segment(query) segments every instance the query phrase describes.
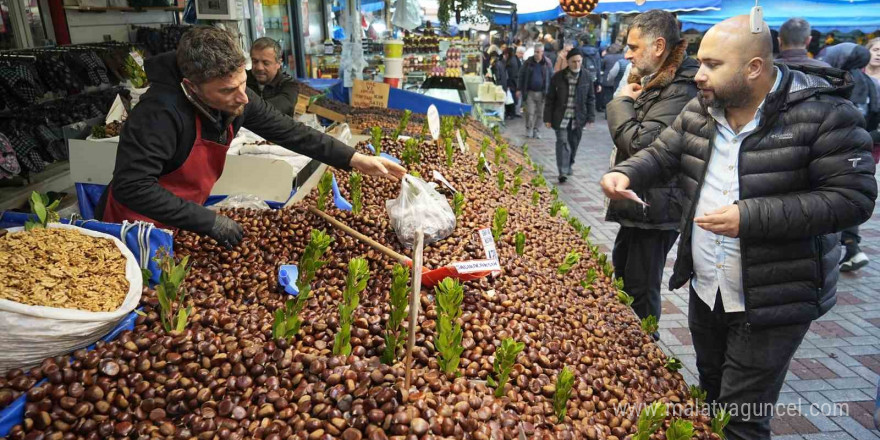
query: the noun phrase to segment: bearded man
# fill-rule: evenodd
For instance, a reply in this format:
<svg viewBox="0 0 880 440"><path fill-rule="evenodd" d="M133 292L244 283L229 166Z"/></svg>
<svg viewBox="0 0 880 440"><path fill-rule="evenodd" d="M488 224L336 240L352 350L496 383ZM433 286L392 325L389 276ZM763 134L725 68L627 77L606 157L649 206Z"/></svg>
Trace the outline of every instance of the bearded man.
<svg viewBox="0 0 880 440"><path fill-rule="evenodd" d="M681 240L670 288L678 288L690 281L688 320L695 350L700 386L708 392L707 403L716 403L732 416L725 433L728 439L770 440L770 420L791 359L811 324L835 305L840 254L839 231L866 221L872 214L877 193L870 138L862 114L846 98L850 87L843 72L831 69L816 77L772 62L772 40L766 22L759 33L750 33L749 16L737 16L717 24L704 37L697 55L702 64L695 77L700 97L691 101L668 129L648 148L620 164L602 178L601 186L610 199L625 199L628 187L638 190L678 174L684 192Z"/></svg>

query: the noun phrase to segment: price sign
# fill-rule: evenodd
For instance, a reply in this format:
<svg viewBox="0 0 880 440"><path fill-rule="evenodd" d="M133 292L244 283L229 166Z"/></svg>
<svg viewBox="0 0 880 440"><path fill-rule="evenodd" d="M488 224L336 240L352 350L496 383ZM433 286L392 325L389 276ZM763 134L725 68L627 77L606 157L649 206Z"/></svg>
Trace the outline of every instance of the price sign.
<svg viewBox="0 0 880 440"><path fill-rule="evenodd" d="M462 153L464 153L468 150L462 138L460 130L456 130L456 136L458 144Z"/></svg>
<svg viewBox="0 0 880 440"><path fill-rule="evenodd" d="M136 51L132 51L131 50L130 55L137 64L143 69L144 61L141 55Z"/></svg>
<svg viewBox="0 0 880 440"><path fill-rule="evenodd" d="M438 138L440 133L440 120L439 113L436 107L432 104L430 105L426 114L427 119L430 133L435 142Z"/></svg>
<svg viewBox="0 0 880 440"><path fill-rule="evenodd" d="M352 107L372 107L387 108L390 89L389 84L354 79L354 84L352 90Z"/></svg>
<svg viewBox="0 0 880 440"><path fill-rule="evenodd" d="M448 188L455 193L458 191L451 185L451 184L441 173L436 170L433 170L433 178L438 181L442 183Z"/></svg>

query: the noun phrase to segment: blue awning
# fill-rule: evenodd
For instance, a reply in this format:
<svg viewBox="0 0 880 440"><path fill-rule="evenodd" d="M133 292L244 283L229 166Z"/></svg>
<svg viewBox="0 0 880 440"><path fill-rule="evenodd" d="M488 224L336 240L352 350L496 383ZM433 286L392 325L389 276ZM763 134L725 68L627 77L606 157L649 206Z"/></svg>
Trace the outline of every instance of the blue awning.
<svg viewBox="0 0 880 440"><path fill-rule="evenodd" d="M598 14L607 13L617 13L624 14L639 13L654 9L660 9L672 12L683 12L700 11L719 10L722 4L722 0L648 0L641 6L630 0L601 0L597 5L593 12Z"/></svg>
<svg viewBox="0 0 880 440"><path fill-rule="evenodd" d="M674 12L718 10L721 6L723 0L648 0L641 6L637 5L635 1L629 0L601 0L593 12L597 14L616 13L626 14L642 12L653 9L661 9ZM557 19L565 14L558 2L551 2L551 4L556 3L555 7L543 6L535 10L534 6L537 2L533 0L527 1L515 1L518 10L517 23L525 23L539 21L549 21ZM511 15L498 13L491 17L494 23L501 25L509 25L511 21Z"/></svg>
<svg viewBox="0 0 880 440"><path fill-rule="evenodd" d="M846 32L857 30L869 33L880 29L880 0L775 0L758 2L763 7L764 19L770 27L776 29L791 17L801 17L808 21L813 29L823 32L837 31ZM705 31L715 24L733 16L749 14L755 0L723 0L721 10L717 11L698 12L678 15L684 30L691 29Z"/></svg>

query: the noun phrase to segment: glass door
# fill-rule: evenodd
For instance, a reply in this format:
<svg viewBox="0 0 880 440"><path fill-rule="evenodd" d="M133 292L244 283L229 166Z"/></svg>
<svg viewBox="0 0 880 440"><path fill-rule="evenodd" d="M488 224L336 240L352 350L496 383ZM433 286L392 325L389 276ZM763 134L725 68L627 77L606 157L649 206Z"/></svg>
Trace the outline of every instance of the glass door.
<svg viewBox="0 0 880 440"><path fill-rule="evenodd" d="M41 46L46 44L46 31L44 27L38 0L0 0L0 50Z"/></svg>

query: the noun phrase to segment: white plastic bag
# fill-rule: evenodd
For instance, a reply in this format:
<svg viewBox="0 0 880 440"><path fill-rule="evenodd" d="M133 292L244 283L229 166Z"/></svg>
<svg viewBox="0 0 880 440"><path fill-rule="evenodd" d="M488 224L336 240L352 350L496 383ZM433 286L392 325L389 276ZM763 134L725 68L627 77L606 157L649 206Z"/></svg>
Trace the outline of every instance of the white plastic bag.
<svg viewBox="0 0 880 440"><path fill-rule="evenodd" d="M422 24L422 19L421 8L417 0L397 0L395 10L392 17L392 24L396 26L410 31L418 27Z"/></svg>
<svg viewBox="0 0 880 440"><path fill-rule="evenodd" d="M453 232L456 222L455 215L446 198L437 192L433 186L421 179L407 174L401 182L401 191L398 198L386 201L386 206L393 228L402 244L408 248L413 248L417 229L421 228L424 233L424 239L426 245L439 241L447 237Z"/></svg>
<svg viewBox="0 0 880 440"><path fill-rule="evenodd" d="M270 207L264 200L257 196L252 194L237 194L233 195L230 195L221 201L209 207L211 209L218 210L222 208L247 208L261 210L271 209Z"/></svg>
<svg viewBox="0 0 880 440"><path fill-rule="evenodd" d="M129 289L122 305L114 312L96 312L40 306L27 305L0 298L0 347L0 375L14 368L28 368L38 365L46 358L69 354L75 350L89 346L111 331L118 323L138 306L143 288L142 272L133 254L118 238L99 232L54 222L48 227L72 229L86 235L111 239L126 259L125 271L129 284ZM9 232L17 232L24 228L8 228Z"/></svg>

